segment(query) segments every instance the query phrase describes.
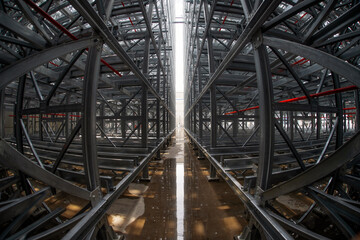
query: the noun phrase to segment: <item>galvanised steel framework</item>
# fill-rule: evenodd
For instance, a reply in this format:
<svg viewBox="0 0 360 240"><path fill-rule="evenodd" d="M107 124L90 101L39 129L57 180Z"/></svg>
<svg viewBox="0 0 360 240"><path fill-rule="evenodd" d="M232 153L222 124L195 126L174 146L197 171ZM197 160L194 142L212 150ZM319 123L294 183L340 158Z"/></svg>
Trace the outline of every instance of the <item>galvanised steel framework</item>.
<svg viewBox="0 0 360 240"><path fill-rule="evenodd" d="M186 132L199 150L199 155L204 155L210 162L210 179L216 178L216 172L224 178L243 202L249 214L249 225L238 238L245 239L290 239L294 237L309 239L340 238L352 238L360 229L360 209L359 196L360 122L359 99L360 75L359 63L360 51L360 1L325 1L305 0L301 1L219 0L187 1L186 15L187 31L187 76L185 96L185 118ZM294 202L306 199L303 203L307 210L297 215L284 211L279 203L279 198L284 196ZM315 225L311 221L322 216Z"/></svg>
<svg viewBox="0 0 360 240"><path fill-rule="evenodd" d="M149 179L148 162L167 144L175 126L174 87L171 68L172 56L170 41L169 15L168 2L164 0L137 1L99 0L94 1L80 0L38 0L18 0L12 1L0 0L0 91L1 95L0 130L0 192L0 239L16 239L20 238L51 239L63 237L67 239L113 239L114 235L105 218L107 209L139 174L145 179ZM50 209L46 203L49 198L60 192L83 199L88 204L68 220L58 217L65 209Z"/></svg>

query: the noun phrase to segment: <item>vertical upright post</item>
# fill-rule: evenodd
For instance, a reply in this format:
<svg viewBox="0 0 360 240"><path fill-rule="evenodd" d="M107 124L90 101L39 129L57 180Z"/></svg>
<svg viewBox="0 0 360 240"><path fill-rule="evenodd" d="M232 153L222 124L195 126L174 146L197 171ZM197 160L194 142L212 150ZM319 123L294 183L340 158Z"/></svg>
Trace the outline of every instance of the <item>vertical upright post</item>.
<svg viewBox="0 0 360 240"><path fill-rule="evenodd" d="M254 120L254 129L256 129L259 125L259 109L255 109L254 111L254 115L256 116Z"/></svg>
<svg viewBox="0 0 360 240"><path fill-rule="evenodd" d="M167 84L166 90L167 88L166 95L166 103L169 107L170 100L169 93L170 95L169 90L169 81L165 84ZM166 111L166 133L169 133L169 113L170 112Z"/></svg>
<svg viewBox="0 0 360 240"><path fill-rule="evenodd" d="M311 129L310 136L315 130L315 117L316 117L314 113L312 113L310 114L311 120Z"/></svg>
<svg viewBox="0 0 360 240"><path fill-rule="evenodd" d="M198 104L199 122L199 136L200 142L203 138L203 116L202 103L202 99L200 99ZM197 73L198 81L198 87L200 93L202 90L202 85L201 68L201 61L199 61L198 68L196 69ZM198 37L196 40L196 44L198 51L202 51L198 48L200 48L200 41Z"/></svg>
<svg viewBox="0 0 360 240"><path fill-rule="evenodd" d="M344 114L342 97L341 93L335 93L335 101L338 111L337 113L338 123L336 127L336 137L335 148L337 149L341 147L343 143L344 127L344 117L343 119ZM337 182L339 173L339 169L335 171L334 175L333 180L328 190L329 194L333 194L335 190L336 185L335 183ZM334 85L334 89L336 89L341 88L338 74L331 72L331 73L333 80Z"/></svg>
<svg viewBox="0 0 360 240"><path fill-rule="evenodd" d="M348 119L347 115L344 114L344 110L343 113L343 133L347 132L347 127L348 129L347 123L347 119ZM342 108L346 108L345 100L342 100Z"/></svg>
<svg viewBox="0 0 360 240"><path fill-rule="evenodd" d="M43 129L42 124L43 118L43 114L40 113L39 116L38 129L39 127L39 135L40 141L43 141Z"/></svg>
<svg viewBox="0 0 360 240"><path fill-rule="evenodd" d="M216 109L217 111L216 100L216 86L217 85L213 84L210 87L210 98L211 120L211 135L210 142L211 148L215 148L217 144L217 114ZM211 75L214 73L215 69L215 65L213 51L212 37L207 33L203 33L207 35L207 44L208 54L209 74L209 78L211 78ZM210 18L209 20L210 14L208 4L204 1L204 5L205 23L211 24L209 23L211 23ZM208 179L209 180L216 180L216 170L214 166L210 163L210 175ZM199 49L199 53L201 53L201 49Z"/></svg>
<svg viewBox="0 0 360 240"><path fill-rule="evenodd" d="M233 119L233 137L236 139L238 135L239 122L239 118L237 117ZM236 107L237 102L235 99L234 104ZM238 113L235 115L237 116L240 114ZM243 121L243 128L244 126L244 119Z"/></svg>
<svg viewBox="0 0 360 240"><path fill-rule="evenodd" d="M23 100L25 87L26 75L23 76L19 78L19 79L17 91L17 95L16 102L14 110L14 127L17 149L19 152L23 153L23 137L21 128L20 121L22 118Z"/></svg>
<svg viewBox="0 0 360 240"><path fill-rule="evenodd" d="M161 134L160 123L161 119L160 118L160 101L161 100L157 99L156 106L156 137L157 141L160 141L160 132ZM160 91L161 71L161 67L160 69L161 62L161 58L158 58L157 61L157 69L156 86L156 90L159 95L160 95ZM159 19L160 33L158 41L158 47L159 51L160 51L162 47L161 42L162 44L163 37L161 25L161 19ZM156 156L157 159L161 159L160 153L161 155L161 150L159 149ZM155 5L158 16L159 17L157 5ZM166 64L162 65L165 66L165 65Z"/></svg>
<svg viewBox="0 0 360 240"><path fill-rule="evenodd" d="M156 135L157 141L160 141L160 131L161 133L160 124L160 101L158 100L156 100ZM160 67L160 63L161 59L158 59L157 74L157 79L156 90L159 94L160 90L160 80L161 76L160 71L161 71ZM159 159L160 159L160 149L158 150L156 158ZM159 43L160 44L160 40ZM158 45L160 46L162 45Z"/></svg>
<svg viewBox="0 0 360 240"><path fill-rule="evenodd" d="M142 87L141 110L141 143L143 148L147 148L148 146L148 108L147 104L148 98L148 89L147 87L143 82ZM147 31L145 38L145 43L144 56L142 69L143 73L147 78L148 76L149 64L150 42L150 35ZM148 9L148 12L144 17L147 15L151 27L152 23L153 1L150 1ZM148 165L146 165L143 170L142 175L142 179L145 180L150 180L148 168ZM148 31L151 31L151 29L148 29Z"/></svg>
<svg viewBox="0 0 360 240"><path fill-rule="evenodd" d="M103 101L100 105L100 125L101 129L103 129L105 132L104 124L105 108L105 104ZM101 131L101 137L104 138L105 136L105 134Z"/></svg>
<svg viewBox="0 0 360 240"><path fill-rule="evenodd" d="M91 191L91 201L94 206L101 198L101 193L99 185L99 176L97 158L96 133L96 113L97 91L100 67L100 63L102 47L102 43L99 43L91 47L89 51L85 71L83 97L83 107L84 105L83 113L82 138L84 161L84 167L88 190Z"/></svg>
<svg viewBox="0 0 360 240"><path fill-rule="evenodd" d="M316 129L316 139L320 139L321 133L321 114L322 113L318 112L316 114L316 126L317 124Z"/></svg>
<svg viewBox="0 0 360 240"><path fill-rule="evenodd" d="M126 118L125 120L126 114L126 109L125 107L121 113L121 117L120 121L121 125L121 135L123 139L126 139ZM127 100L123 99L122 98L121 103L122 108L126 105L126 101ZM117 124L116 121L115 124Z"/></svg>
<svg viewBox="0 0 360 240"><path fill-rule="evenodd" d="M5 136L5 107L4 103L5 97L5 91L6 90L2 89L0 91L0 138L4 138Z"/></svg>
<svg viewBox="0 0 360 240"><path fill-rule="evenodd" d="M142 88L141 107L141 143L143 148L146 148L148 145L148 111L147 107L148 93L148 89L146 85L144 84L142 84Z"/></svg>
<svg viewBox="0 0 360 240"><path fill-rule="evenodd" d="M295 125L294 120L294 113L292 111L288 111L288 123L290 135L290 139L293 140L294 138L294 123Z"/></svg>
<svg viewBox="0 0 360 240"><path fill-rule="evenodd" d="M23 154L24 153L23 144L23 136L21 124L22 115L23 103L25 87L26 79L26 75L25 75L21 77L20 76L18 84L17 95L14 111L14 131L16 140L17 148L18 151ZM31 190L26 180L26 176L23 172L19 172L20 180L23 187L25 191L26 195L31 194Z"/></svg>
<svg viewBox="0 0 360 240"><path fill-rule="evenodd" d="M343 141L344 123L343 104L342 106L343 100L342 102L342 97L341 93L335 93L335 98L336 106L338 110L337 114L338 120L338 122L336 132L336 149L343 145ZM332 72L332 74L334 85L334 89L337 89L341 87L340 84L339 77L336 73Z"/></svg>
<svg viewBox="0 0 360 240"><path fill-rule="evenodd" d="M70 133L69 128L71 129L71 125L70 127L71 121L69 121L70 114L67 112L65 115L65 122L64 120L65 128L64 126L65 130L65 139L67 139L67 137L68 137ZM69 104L70 102L70 95L69 93L66 97L66 104Z"/></svg>
<svg viewBox="0 0 360 240"><path fill-rule="evenodd" d="M210 88L210 99L211 117L211 139L210 137L211 144L211 148L215 148L217 144L217 121L216 102L216 90L214 85L213 84Z"/></svg>
<svg viewBox="0 0 360 240"><path fill-rule="evenodd" d="M356 131L359 131L360 129L360 97L359 90L355 90L354 95L355 95L355 99L356 115L356 120L355 127Z"/></svg>
<svg viewBox="0 0 360 240"><path fill-rule="evenodd" d="M272 167L274 147L274 134L275 136L273 113L273 101L272 78L266 48L262 43L262 37L261 33L258 33L253 41L255 62L259 95L259 105L260 129L259 160L257 176L257 185L260 189L257 191L262 191L268 189L268 181L272 171Z"/></svg>
<svg viewBox="0 0 360 240"><path fill-rule="evenodd" d="M163 127L162 125L163 129L163 136L166 136L166 111L167 113L166 108L163 108L163 113L162 117L163 115L162 123ZM166 104L166 78L164 78L163 81L163 99Z"/></svg>

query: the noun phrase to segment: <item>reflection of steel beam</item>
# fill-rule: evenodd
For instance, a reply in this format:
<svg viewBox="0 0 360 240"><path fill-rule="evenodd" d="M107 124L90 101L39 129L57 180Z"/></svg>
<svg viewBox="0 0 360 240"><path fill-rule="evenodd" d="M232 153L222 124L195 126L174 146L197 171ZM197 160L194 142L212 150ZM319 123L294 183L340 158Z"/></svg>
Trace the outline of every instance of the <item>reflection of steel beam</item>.
<svg viewBox="0 0 360 240"><path fill-rule="evenodd" d="M259 204L251 194L243 190L243 186L229 173L225 171L225 170L217 160L201 145L199 143L187 130L185 130L188 135L198 147L216 169L217 171L234 191L237 196L241 199L247 208L255 218L267 234L275 239L292 239L292 237L271 217L269 215L263 208L259 206Z"/></svg>
<svg viewBox="0 0 360 240"><path fill-rule="evenodd" d="M116 199L125 191L127 187L138 175L151 159L156 154L172 135L174 133L174 129L164 138L162 140L156 148L155 148L140 162L138 167L131 171L116 185L114 191L105 195L101 201L89 211L88 211L86 216L74 227L64 236L64 239L81 239L88 234L89 230L91 230L102 218L106 213L107 210Z"/></svg>

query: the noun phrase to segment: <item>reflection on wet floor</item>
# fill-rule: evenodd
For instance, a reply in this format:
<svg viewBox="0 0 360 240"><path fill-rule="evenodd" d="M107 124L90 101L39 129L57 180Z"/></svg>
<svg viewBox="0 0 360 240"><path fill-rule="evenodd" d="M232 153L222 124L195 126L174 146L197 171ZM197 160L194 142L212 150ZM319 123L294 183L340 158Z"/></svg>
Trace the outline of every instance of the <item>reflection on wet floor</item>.
<svg viewBox="0 0 360 240"><path fill-rule="evenodd" d="M183 129L178 128L170 146L162 155L161 160L151 161L150 172L152 178L150 182L133 183L109 211L109 222L117 232L125 233L127 239L233 239L233 236L240 234L242 227L247 223L243 217L243 205L228 186L222 179L216 182L207 182L209 162L205 160L198 160L188 140L184 135Z"/></svg>
<svg viewBox="0 0 360 240"><path fill-rule="evenodd" d="M179 151L175 157L176 161L176 206L177 228L177 239L180 240L184 239L184 211L185 213L184 204L184 150L184 131L181 130L183 129L177 129L176 138L176 148L180 150Z"/></svg>

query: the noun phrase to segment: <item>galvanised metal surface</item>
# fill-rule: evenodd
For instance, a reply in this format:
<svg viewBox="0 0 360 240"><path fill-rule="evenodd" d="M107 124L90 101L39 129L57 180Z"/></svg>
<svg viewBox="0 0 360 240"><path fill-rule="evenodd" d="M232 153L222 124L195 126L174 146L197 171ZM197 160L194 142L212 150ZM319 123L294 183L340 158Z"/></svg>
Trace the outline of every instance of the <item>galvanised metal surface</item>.
<svg viewBox="0 0 360 240"><path fill-rule="evenodd" d="M169 4L167 0L133 1L129 0L57 1L16 0L12 1L0 1L0 91L1 97L0 120L0 189L0 239L30 238L34 239L53 238L78 239L88 238L111 239L116 237L105 219L107 209L139 175L144 179L149 179L148 164L168 142L175 127L175 94L172 65L171 31L169 17ZM56 196L61 191L84 200L88 204L73 217L65 220L59 217L65 209L51 210L45 202L52 196ZM37 218L32 217L40 211Z"/></svg>
<svg viewBox="0 0 360 240"><path fill-rule="evenodd" d="M359 185L360 123L359 96L360 78L360 44L360 1L322 1L306 0L302 1L218 0L199 0L186 2L187 61L185 90L185 125L187 133L199 150L199 155L204 155L210 162L210 180L215 180L217 174L224 178L244 203L249 213L249 226L236 238L241 239L253 239L266 238L277 239L304 238L309 239L332 238L344 239L354 237L360 230ZM295 202L300 198L306 199L306 210L297 214L289 214L280 207L280 198ZM310 224L314 219L320 219L318 225Z"/></svg>

